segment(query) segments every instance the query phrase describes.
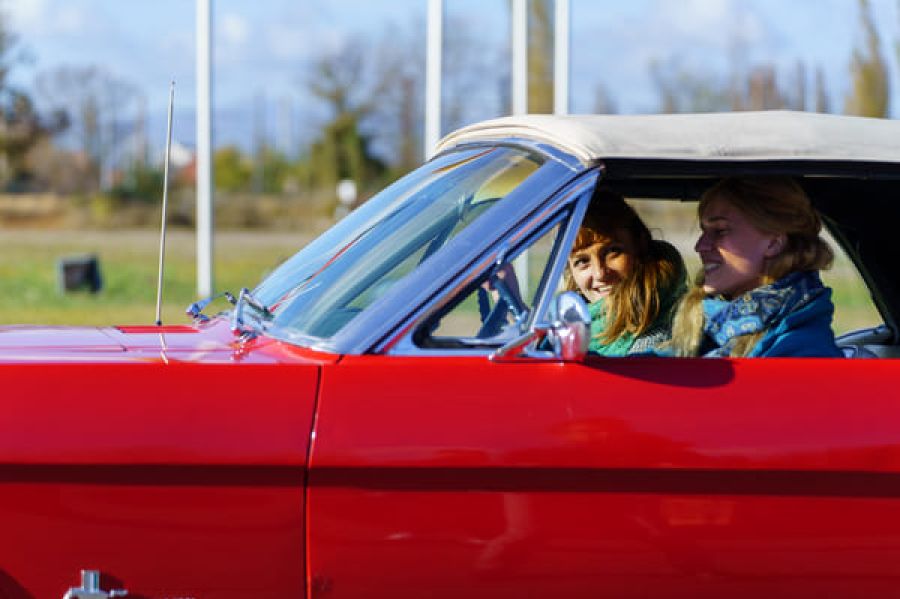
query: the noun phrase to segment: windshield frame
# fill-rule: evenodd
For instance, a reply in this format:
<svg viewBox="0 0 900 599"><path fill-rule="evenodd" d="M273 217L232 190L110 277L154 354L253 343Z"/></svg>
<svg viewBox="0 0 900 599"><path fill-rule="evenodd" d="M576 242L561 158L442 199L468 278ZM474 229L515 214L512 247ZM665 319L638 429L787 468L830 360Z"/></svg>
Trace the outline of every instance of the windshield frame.
<svg viewBox="0 0 900 599"><path fill-rule="evenodd" d="M432 160L438 160L460 151L485 150L506 146L532 153L536 151L544 162L516 188L428 258L429 266L426 272L418 268L398 282L330 337L315 337L277 326L267 328L265 335L285 342L318 350L344 354L365 354L426 301L446 288L459 273L469 268L479 255L503 238L573 176L582 166L573 167L571 159L560 160L557 153L547 153L546 148L538 149L538 144L516 144L504 139L504 143L489 143L467 144L463 147L452 148Z"/></svg>

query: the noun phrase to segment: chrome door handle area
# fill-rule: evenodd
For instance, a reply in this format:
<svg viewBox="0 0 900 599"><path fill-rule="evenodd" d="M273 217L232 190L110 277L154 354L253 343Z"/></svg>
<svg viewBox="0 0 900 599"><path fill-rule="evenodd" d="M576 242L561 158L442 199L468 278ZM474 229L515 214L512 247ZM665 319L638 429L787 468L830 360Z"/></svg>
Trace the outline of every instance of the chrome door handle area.
<svg viewBox="0 0 900 599"><path fill-rule="evenodd" d="M81 587L73 587L68 590L63 597L63 599L108 599L116 597L126 597L128 594L127 590L122 589L112 590L108 592L103 591L99 586L100 574L99 570L81 570Z"/></svg>

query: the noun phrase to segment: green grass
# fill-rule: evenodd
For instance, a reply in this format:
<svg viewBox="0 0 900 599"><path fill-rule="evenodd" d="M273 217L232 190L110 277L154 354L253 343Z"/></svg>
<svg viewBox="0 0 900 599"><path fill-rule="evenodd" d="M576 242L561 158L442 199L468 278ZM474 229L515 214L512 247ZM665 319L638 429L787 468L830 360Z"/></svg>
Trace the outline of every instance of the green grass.
<svg viewBox="0 0 900 599"><path fill-rule="evenodd" d="M0 323L109 325L114 324L148 324L154 322L155 312L159 242L156 232L141 230L114 231L0 230ZM237 292L241 286L253 287L266 274L309 241L309 235L263 232L222 232L215 236L215 259L216 289ZM197 298L195 237L190 231L169 232L167 240L162 314L164 323L187 323L183 308ZM58 260L63 257L90 253L99 257L104 286L96 295L85 292L61 293L58 281Z"/></svg>

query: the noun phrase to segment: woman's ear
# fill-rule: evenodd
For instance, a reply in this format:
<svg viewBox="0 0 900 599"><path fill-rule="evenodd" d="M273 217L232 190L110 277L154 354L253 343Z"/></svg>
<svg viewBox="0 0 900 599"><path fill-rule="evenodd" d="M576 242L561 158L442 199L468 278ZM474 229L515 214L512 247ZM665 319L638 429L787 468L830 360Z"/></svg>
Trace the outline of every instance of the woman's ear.
<svg viewBox="0 0 900 599"><path fill-rule="evenodd" d="M773 258L779 255L784 249L786 245L786 235L782 233L772 236L766 248L764 255L767 258Z"/></svg>

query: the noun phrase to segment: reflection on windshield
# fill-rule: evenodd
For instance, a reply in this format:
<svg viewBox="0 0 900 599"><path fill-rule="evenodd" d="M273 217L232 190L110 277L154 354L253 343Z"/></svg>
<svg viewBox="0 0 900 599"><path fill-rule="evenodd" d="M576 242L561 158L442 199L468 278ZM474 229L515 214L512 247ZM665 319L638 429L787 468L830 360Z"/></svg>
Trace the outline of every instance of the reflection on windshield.
<svg viewBox="0 0 900 599"><path fill-rule="evenodd" d="M404 277L412 272L503 197L519 185L540 166L538 158L523 151L510 148L494 148L455 152L436 159L391 186L358 209L275 271L256 291L256 296L275 313L273 328L288 338L326 338L333 335Z"/></svg>

